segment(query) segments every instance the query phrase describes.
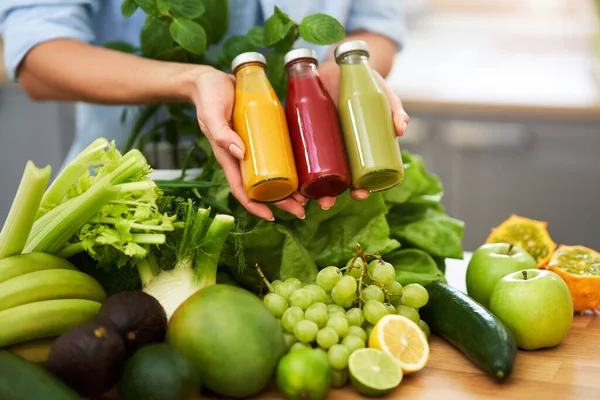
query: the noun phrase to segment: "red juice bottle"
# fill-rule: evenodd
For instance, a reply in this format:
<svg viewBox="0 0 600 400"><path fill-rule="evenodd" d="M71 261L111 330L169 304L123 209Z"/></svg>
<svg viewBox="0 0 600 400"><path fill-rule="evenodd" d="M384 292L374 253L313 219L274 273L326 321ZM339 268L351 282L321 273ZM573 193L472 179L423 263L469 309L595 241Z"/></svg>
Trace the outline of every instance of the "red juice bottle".
<svg viewBox="0 0 600 400"><path fill-rule="evenodd" d="M299 180L299 193L308 198L319 198L327 196L336 196L348 188L351 178L336 106L321 81L317 69L318 62L316 54L313 50L301 48L292 50L285 55L284 63L288 78L288 85L285 111Z"/></svg>

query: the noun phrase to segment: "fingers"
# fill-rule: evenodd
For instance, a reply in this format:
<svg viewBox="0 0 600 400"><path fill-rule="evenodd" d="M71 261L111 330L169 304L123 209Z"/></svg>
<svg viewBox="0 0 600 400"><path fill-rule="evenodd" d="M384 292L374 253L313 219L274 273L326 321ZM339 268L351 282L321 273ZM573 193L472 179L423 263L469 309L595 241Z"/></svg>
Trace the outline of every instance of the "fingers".
<svg viewBox="0 0 600 400"><path fill-rule="evenodd" d="M408 123L410 122L409 117L404 110L400 111L394 111L393 113L393 117L395 129L398 136L403 136L406 132Z"/></svg>
<svg viewBox="0 0 600 400"><path fill-rule="evenodd" d="M333 197L322 197L324 198L320 198L318 201L320 205L323 210L327 210L331 208L335 203L336 199Z"/></svg>
<svg viewBox="0 0 600 400"><path fill-rule="evenodd" d="M404 135L407 129L407 126L410 121L408 114L404 110L402 103L398 96L393 92L385 80L380 74L375 71L376 76L377 76L384 91L388 99L390 106L392 110L394 126L398 136Z"/></svg>
<svg viewBox="0 0 600 400"><path fill-rule="evenodd" d="M276 203L274 205L279 208L289 213L294 215L300 219L305 219L305 211L303 206L292 196L286 199Z"/></svg>
<svg viewBox="0 0 600 400"><path fill-rule="evenodd" d="M334 61L327 61L323 63L318 68L321 80L327 91L334 102L337 106L338 101L340 72L339 67Z"/></svg>
<svg viewBox="0 0 600 400"><path fill-rule="evenodd" d="M358 201L362 200L366 200L369 196L369 192L366 190L356 189L354 189L350 191L350 194L353 199Z"/></svg>
<svg viewBox="0 0 600 400"><path fill-rule="evenodd" d="M293 194L293 198L299 203L303 206L304 206L308 203L308 199L298 192L296 192Z"/></svg>
<svg viewBox="0 0 600 400"><path fill-rule="evenodd" d="M219 147L213 146L215 157L223 169L226 178L229 184L230 188L232 194L248 212L260 218L270 221L274 221L273 213L266 205L254 202L247 196L243 187L238 161L231 156L227 151Z"/></svg>
<svg viewBox="0 0 600 400"><path fill-rule="evenodd" d="M234 157L239 160L244 160L245 147L243 142L239 136L231 129L224 117L220 117L219 114L212 113L208 118L207 127L209 132L210 138L216 145L225 150Z"/></svg>

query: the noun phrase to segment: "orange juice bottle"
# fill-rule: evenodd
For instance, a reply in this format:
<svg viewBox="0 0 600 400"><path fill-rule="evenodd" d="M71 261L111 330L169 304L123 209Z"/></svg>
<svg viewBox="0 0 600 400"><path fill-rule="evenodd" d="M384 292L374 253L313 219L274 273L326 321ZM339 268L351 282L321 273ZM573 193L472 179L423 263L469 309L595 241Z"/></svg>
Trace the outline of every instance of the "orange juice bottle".
<svg viewBox="0 0 600 400"><path fill-rule="evenodd" d="M260 53L247 52L239 55L232 61L232 70L236 79L236 89L233 116L233 128L243 141L246 149L244 159L240 161L241 173L245 191L250 199L259 202L275 202L287 198L297 190L298 178L284 110L266 75L266 60Z"/></svg>

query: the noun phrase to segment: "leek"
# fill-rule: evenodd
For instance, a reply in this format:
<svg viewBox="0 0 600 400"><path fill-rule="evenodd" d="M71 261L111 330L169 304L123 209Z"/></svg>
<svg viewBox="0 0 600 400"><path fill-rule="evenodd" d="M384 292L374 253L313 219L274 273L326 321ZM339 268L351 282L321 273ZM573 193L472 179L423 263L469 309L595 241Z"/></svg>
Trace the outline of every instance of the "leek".
<svg viewBox="0 0 600 400"><path fill-rule="evenodd" d="M20 254L25 246L35 220L37 210L39 206L50 177L51 167L47 166L41 169L37 168L32 161L27 161L26 166L19 186L3 228L0 234L0 259L13 255Z"/></svg>

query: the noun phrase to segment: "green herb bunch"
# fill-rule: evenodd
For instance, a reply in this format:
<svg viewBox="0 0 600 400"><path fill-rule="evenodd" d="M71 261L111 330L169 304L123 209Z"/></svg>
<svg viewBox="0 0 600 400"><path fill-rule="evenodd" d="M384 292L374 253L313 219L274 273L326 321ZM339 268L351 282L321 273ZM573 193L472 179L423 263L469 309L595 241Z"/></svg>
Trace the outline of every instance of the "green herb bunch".
<svg viewBox="0 0 600 400"><path fill-rule="evenodd" d="M128 19L140 8L147 16L140 35L140 48L126 42L107 42L104 47L139 55L151 59L175 62L208 65L230 74L231 61L240 53L251 51L261 51L266 53L268 78L280 99L285 99L287 81L282 58L294 45L298 38L317 45L329 45L337 42L345 37L344 27L334 18L322 13L309 15L297 24L285 13L275 6L273 15L268 18L263 26L254 26L244 35L231 36L223 42L229 27L229 6L227 0L124 0L121 6L122 15ZM193 105L182 103L140 106L130 134L122 150L127 151L136 145L142 150L148 143L165 139L173 146L173 164L178 168L187 168L192 162L201 167L210 157L210 151L196 120ZM178 150L181 137L191 138L192 145L182 161ZM122 117L123 122L127 116L127 108ZM168 116L159 119L158 115Z"/></svg>

